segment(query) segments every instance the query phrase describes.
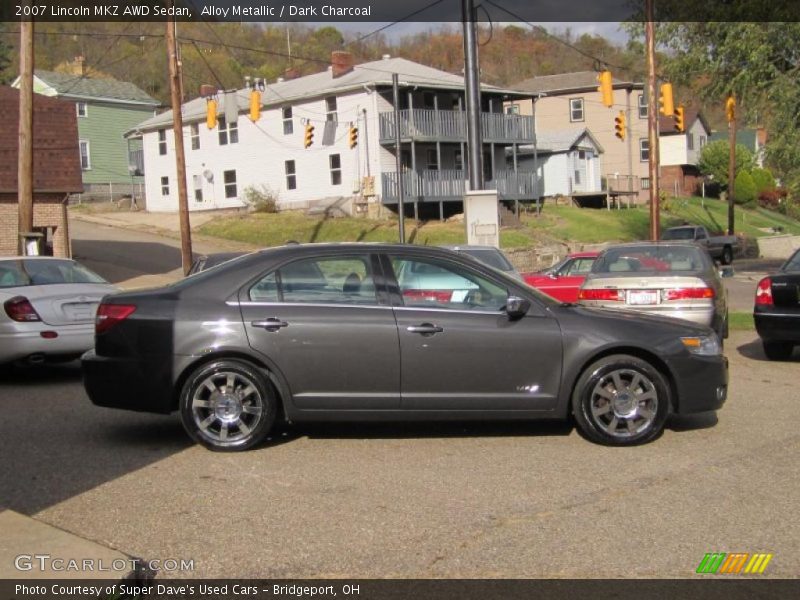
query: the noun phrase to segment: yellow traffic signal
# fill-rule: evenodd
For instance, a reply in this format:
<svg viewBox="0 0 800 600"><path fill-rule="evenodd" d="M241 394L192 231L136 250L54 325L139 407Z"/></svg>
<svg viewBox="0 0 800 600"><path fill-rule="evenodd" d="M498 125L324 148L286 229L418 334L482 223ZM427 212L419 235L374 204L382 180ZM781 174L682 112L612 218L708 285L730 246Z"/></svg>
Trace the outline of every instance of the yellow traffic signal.
<svg viewBox="0 0 800 600"><path fill-rule="evenodd" d="M665 116L674 116L674 110L673 89L671 83L662 83L660 90L661 90L659 99L660 107L660 113Z"/></svg>
<svg viewBox="0 0 800 600"><path fill-rule="evenodd" d="M680 105L675 108L673 119L674 117L674 126L676 131L681 132L685 132L684 109L684 105Z"/></svg>
<svg viewBox="0 0 800 600"><path fill-rule="evenodd" d="M356 147L358 143L358 128L352 125L349 130L349 148L352 149Z"/></svg>
<svg viewBox="0 0 800 600"><path fill-rule="evenodd" d="M597 79L600 84L597 88L601 95L601 102L607 107L612 107L613 103L613 97L612 76L610 70L604 70L598 74Z"/></svg>
<svg viewBox="0 0 800 600"><path fill-rule="evenodd" d="M726 117L728 122L734 121L736 116L736 102L733 94L727 98L725 106Z"/></svg>
<svg viewBox="0 0 800 600"><path fill-rule="evenodd" d="M304 144L304 148L308 148L313 144L314 132L314 126L309 123L305 124Z"/></svg>
<svg viewBox="0 0 800 600"><path fill-rule="evenodd" d="M208 129L215 129L217 122L217 101L213 99L209 98L207 101L207 117L206 121Z"/></svg>
<svg viewBox="0 0 800 600"><path fill-rule="evenodd" d="M254 122L258 121L260 117L261 109L261 94L257 89L252 89L250 95L250 119Z"/></svg>
<svg viewBox="0 0 800 600"><path fill-rule="evenodd" d="M626 130L626 116L624 111L620 110L618 114L614 119L615 127L615 136L621 140L625 140Z"/></svg>

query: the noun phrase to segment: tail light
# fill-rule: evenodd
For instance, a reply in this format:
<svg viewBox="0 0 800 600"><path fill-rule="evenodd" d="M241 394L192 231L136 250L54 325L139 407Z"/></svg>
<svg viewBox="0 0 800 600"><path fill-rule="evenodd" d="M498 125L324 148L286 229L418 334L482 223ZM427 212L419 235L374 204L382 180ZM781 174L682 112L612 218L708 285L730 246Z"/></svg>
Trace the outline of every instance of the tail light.
<svg viewBox="0 0 800 600"><path fill-rule="evenodd" d="M755 295L755 304L758 305L773 306L774 302L771 287L771 279L767 276L758 282Z"/></svg>
<svg viewBox="0 0 800 600"><path fill-rule="evenodd" d="M623 291L616 289L580 289L578 296L578 300L595 301L623 301L624 299Z"/></svg>
<svg viewBox="0 0 800 600"><path fill-rule="evenodd" d="M664 290L664 300L676 300L699 299L712 299L715 297L715 293L713 289L709 287L698 287L696 288L681 288Z"/></svg>
<svg viewBox="0 0 800 600"><path fill-rule="evenodd" d="M403 291L403 296L409 300L424 301L443 303L450 303L452 296L452 290L433 290L411 289Z"/></svg>
<svg viewBox="0 0 800 600"><path fill-rule="evenodd" d="M100 304L96 315L95 326L95 333L100 334L109 330L130 316L136 309L136 305L108 304Z"/></svg>
<svg viewBox="0 0 800 600"><path fill-rule="evenodd" d="M30 322L41 321L40 317L28 299L23 296L16 296L6 301L3 305L6 313L13 321L20 322Z"/></svg>

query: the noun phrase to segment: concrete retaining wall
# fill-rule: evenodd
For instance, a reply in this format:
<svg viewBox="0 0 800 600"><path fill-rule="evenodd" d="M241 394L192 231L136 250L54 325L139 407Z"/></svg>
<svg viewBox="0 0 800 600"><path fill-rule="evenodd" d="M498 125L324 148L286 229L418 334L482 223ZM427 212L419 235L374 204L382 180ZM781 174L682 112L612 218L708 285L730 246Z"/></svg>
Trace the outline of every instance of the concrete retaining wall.
<svg viewBox="0 0 800 600"><path fill-rule="evenodd" d="M758 238L759 253L761 258L767 258L784 259L789 257L796 249L800 248L800 236L783 235Z"/></svg>

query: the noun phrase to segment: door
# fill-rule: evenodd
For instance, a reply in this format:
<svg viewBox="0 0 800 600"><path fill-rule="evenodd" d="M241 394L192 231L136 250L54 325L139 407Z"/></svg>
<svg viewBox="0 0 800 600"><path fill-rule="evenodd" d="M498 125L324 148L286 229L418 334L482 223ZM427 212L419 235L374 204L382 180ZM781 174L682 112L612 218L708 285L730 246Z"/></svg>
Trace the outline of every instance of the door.
<svg viewBox="0 0 800 600"><path fill-rule="evenodd" d="M374 259L366 253L343 256L319 256L295 260L265 275L248 289L242 290L240 297L241 310L250 345L278 368L288 382L295 407L299 409L353 410L358 409L398 409L400 404L398 334L391 307L379 301L376 293Z"/></svg>
<svg viewBox="0 0 800 600"><path fill-rule="evenodd" d="M400 339L402 408L409 410L545 410L553 408L556 402L561 378L562 342L558 323L535 306L527 317L511 321L503 310L508 296L508 289L503 283L463 265L440 259L413 258L394 255L390 259L399 290L394 310Z"/></svg>

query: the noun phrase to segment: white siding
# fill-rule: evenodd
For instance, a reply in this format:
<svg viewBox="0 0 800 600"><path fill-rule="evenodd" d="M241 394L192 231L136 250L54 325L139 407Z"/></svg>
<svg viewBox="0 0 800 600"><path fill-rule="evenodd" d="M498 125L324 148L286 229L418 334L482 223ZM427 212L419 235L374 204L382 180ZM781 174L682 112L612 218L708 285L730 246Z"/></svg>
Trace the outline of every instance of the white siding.
<svg viewBox="0 0 800 600"><path fill-rule="evenodd" d="M685 135L673 134L672 135L660 136L659 139L660 165L665 166L688 164L687 153L687 144Z"/></svg>

